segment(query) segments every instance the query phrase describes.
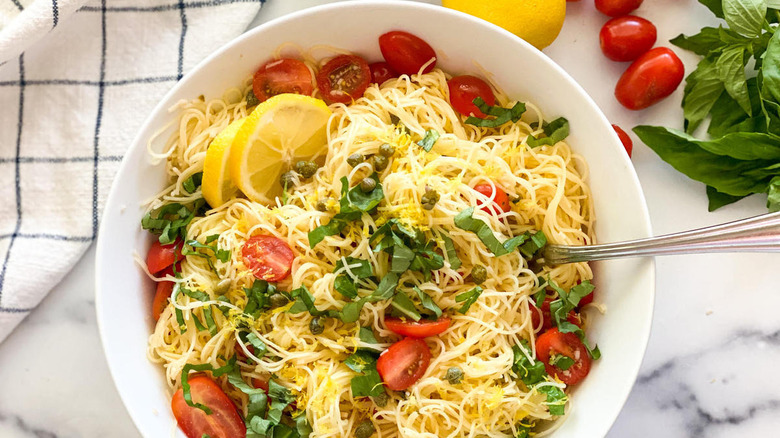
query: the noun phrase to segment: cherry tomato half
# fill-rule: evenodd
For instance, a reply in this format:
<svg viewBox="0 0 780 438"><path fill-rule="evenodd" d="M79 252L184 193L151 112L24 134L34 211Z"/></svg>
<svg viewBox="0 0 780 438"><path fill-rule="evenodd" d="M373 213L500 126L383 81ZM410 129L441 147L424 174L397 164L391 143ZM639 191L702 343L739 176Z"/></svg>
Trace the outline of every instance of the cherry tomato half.
<svg viewBox="0 0 780 438"><path fill-rule="evenodd" d="M331 103L349 103L363 96L371 81L371 72L367 63L363 58L353 55L340 55L328 61L322 68L317 75L317 82L319 89L325 100Z"/></svg>
<svg viewBox="0 0 780 438"><path fill-rule="evenodd" d="M379 42L380 50L388 64L396 71L402 74L412 75L418 73L422 67L432 59L435 59L425 69L422 73L429 73L435 66L436 53L430 45L420 38L407 32L399 31L392 31L379 36Z"/></svg>
<svg viewBox="0 0 780 438"><path fill-rule="evenodd" d="M495 97L489 85L484 81L477 77L468 75L454 77L448 81L448 85L450 97L450 102L454 109L466 116L473 115L480 118L486 117L486 114L480 111L473 102L475 98L480 97L489 105L495 105Z"/></svg>
<svg viewBox="0 0 780 438"><path fill-rule="evenodd" d="M371 73L371 82L376 83L380 85L389 80L395 78L399 76L397 72L386 62L377 62L368 65Z"/></svg>
<svg viewBox="0 0 780 438"><path fill-rule="evenodd" d="M421 378L424 374L429 364L431 356L430 350L424 340L413 338L404 338L404 339L391 345L386 351L381 354L377 362L377 370L388 388L394 390L398 391L407 389Z"/></svg>
<svg viewBox="0 0 780 438"><path fill-rule="evenodd" d="M478 192L488 197L493 199L495 205L500 210L504 212L509 212L511 209L511 205L508 196L505 191L495 185L495 196L494 193L494 186L487 184L478 184L473 188ZM489 205L484 205L481 210L493 215L494 211L493 206Z"/></svg>
<svg viewBox="0 0 780 438"><path fill-rule="evenodd" d="M178 239L171 244L163 245L156 239L148 251L146 261L149 272L153 274L157 274L164 269L183 259L182 250L183 245L181 239Z"/></svg>
<svg viewBox="0 0 780 438"><path fill-rule="evenodd" d="M417 322L411 320L407 321L397 318L385 318L385 325L388 329L397 334L408 337L417 338L423 338L438 335L448 329L451 323L451 319L446 317L440 318L437 320L421 320Z"/></svg>
<svg viewBox="0 0 780 438"><path fill-rule="evenodd" d="M174 287L175 283L170 281L162 281L157 283L156 291L152 303L152 316L155 321L158 321L161 315L167 306Z"/></svg>
<svg viewBox="0 0 780 438"><path fill-rule="evenodd" d="M620 139L629 157L632 157L633 143L629 135L623 130L618 126L613 124L612 126L615 131Z"/></svg>
<svg viewBox="0 0 780 438"><path fill-rule="evenodd" d="M628 67L619 80L615 89L615 95L618 101L625 107L632 110L644 109L654 104L673 93L684 77L684 65L673 51L665 47L657 47L642 55Z"/></svg>
<svg viewBox="0 0 780 438"><path fill-rule="evenodd" d="M189 378L189 383L193 402L205 405L212 411L210 415L198 408L190 406L185 401L182 388L174 394L171 404L172 410L179 426L188 438L201 438L205 435L215 438L244 438L246 434L246 427L234 404L217 384L207 376L200 375Z"/></svg>
<svg viewBox="0 0 780 438"><path fill-rule="evenodd" d="M652 48L656 41L657 35L656 27L649 21L640 17L629 15L612 19L606 22L602 28L599 35L601 49L605 56L611 60L620 62L633 61Z"/></svg>
<svg viewBox="0 0 780 438"><path fill-rule="evenodd" d="M591 360L584 345L578 337L573 333L561 333L556 327L545 332L536 339L536 352L538 359L543 362L549 375L555 376L567 385L573 385L578 383L586 377L590 370L591 364ZM550 365L551 359L555 359L556 356L565 356L575 362L565 370L556 365Z"/></svg>
<svg viewBox="0 0 780 438"><path fill-rule="evenodd" d="M289 275L295 255L292 250L286 242L276 237L265 235L259 235L252 237L246 241L242 249L242 256L244 264L250 269L256 278L271 282L276 282L285 278Z"/></svg>
<svg viewBox="0 0 780 438"><path fill-rule="evenodd" d="M539 329L538 331L544 332L550 329L555 325L550 310L550 305L553 300L551 297L546 297L542 304L542 308L538 309L535 304L528 303L529 307L531 310L532 324L535 330ZM567 316L567 321L580 327L582 326L582 321L580 316L572 309ZM592 293L588 295L592 297Z"/></svg>
<svg viewBox="0 0 780 438"><path fill-rule="evenodd" d="M312 74L308 67L301 61L295 59L285 58L277 60L273 60L260 67L253 77L253 91L257 99L262 102L275 95L286 93L292 93L306 95L311 95L314 89L312 81Z"/></svg>
<svg viewBox="0 0 780 438"><path fill-rule="evenodd" d="M643 0L595 0L595 6L597 10L610 17L617 17L629 14L631 12L636 9L642 4Z"/></svg>
<svg viewBox="0 0 780 438"><path fill-rule="evenodd" d="M591 292L591 293L581 298L579 302L577 308L581 308L593 302L594 298L594 292Z"/></svg>

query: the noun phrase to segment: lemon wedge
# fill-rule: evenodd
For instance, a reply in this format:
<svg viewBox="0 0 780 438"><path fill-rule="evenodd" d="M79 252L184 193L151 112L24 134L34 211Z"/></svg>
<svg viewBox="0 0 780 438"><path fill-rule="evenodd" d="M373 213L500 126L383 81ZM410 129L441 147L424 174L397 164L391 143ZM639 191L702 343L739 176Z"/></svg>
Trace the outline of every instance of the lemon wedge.
<svg viewBox="0 0 780 438"><path fill-rule="evenodd" d="M327 124L332 112L322 100L303 95L291 94L279 94L263 102L248 116L238 132L230 150L230 173L234 183L252 201L271 205L274 198L281 195L283 189L279 182L281 174L291 168L294 163L300 160L313 160L327 151Z"/></svg>
<svg viewBox="0 0 780 438"><path fill-rule="evenodd" d="M235 196L238 192L238 188L233 182L230 176L229 159L231 146L238 132L245 120L245 117L234 121L221 131L214 139L209 146L205 157L202 184L202 194L207 203L213 208L220 206Z"/></svg>

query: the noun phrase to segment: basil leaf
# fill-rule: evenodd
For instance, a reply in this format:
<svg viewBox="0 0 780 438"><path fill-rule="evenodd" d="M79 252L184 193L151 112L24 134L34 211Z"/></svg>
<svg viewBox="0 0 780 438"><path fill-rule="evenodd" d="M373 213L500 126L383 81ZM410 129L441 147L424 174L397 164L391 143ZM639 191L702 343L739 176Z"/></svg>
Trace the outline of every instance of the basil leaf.
<svg viewBox="0 0 780 438"><path fill-rule="evenodd" d="M548 385L538 386L536 388L539 393L546 394L547 396L545 405L547 405L551 415L561 416L565 414L565 405L568 399L563 390L556 386Z"/></svg>
<svg viewBox="0 0 780 438"><path fill-rule="evenodd" d="M480 118L472 116L468 117L464 123L480 127L490 128L494 128L510 121L515 122L519 121L522 115L526 110L525 104L520 102L516 103L512 108L505 108L498 106L492 106L487 104L480 96L471 101L477 106L480 111L488 116L492 116L497 117L494 119Z"/></svg>
<svg viewBox="0 0 780 438"><path fill-rule="evenodd" d="M355 284L352 279L345 274L342 274L337 276L334 282L334 289L342 295L347 298L352 299L358 296L357 288Z"/></svg>
<svg viewBox="0 0 780 438"><path fill-rule="evenodd" d="M390 272L382 278L376 290L372 293L371 297L377 301L392 298L398 284L399 276L398 274Z"/></svg>
<svg viewBox="0 0 780 438"><path fill-rule="evenodd" d="M200 187L202 182L203 172L197 172L188 178L182 185L184 189L188 194L192 194Z"/></svg>
<svg viewBox="0 0 780 438"><path fill-rule="evenodd" d="M364 350L359 350L347 357L344 363L350 369L358 373L362 373L365 371L370 370L373 365L375 367L376 359L377 361L376 353Z"/></svg>
<svg viewBox="0 0 780 438"><path fill-rule="evenodd" d="M207 415L211 415L212 411L206 406L192 401L191 389L188 380L190 371L202 372L205 371L210 371L214 377L219 377L234 370L235 366L236 358L232 357L223 367L215 368L210 364L197 364L199 365L188 364L184 365L181 374L181 381L183 393L183 397L187 405L203 410Z"/></svg>
<svg viewBox="0 0 780 438"><path fill-rule="evenodd" d="M703 27L698 34L690 36L680 35L670 40L671 43L683 49L691 51L701 56L707 56L710 52L717 51L723 48L726 44L720 37L719 29L710 27Z"/></svg>
<svg viewBox="0 0 780 438"><path fill-rule="evenodd" d="M430 311L435 315L437 319L442 316L442 311L440 307L436 304L430 296L424 292L418 287L414 285L413 289L421 301L422 307Z"/></svg>
<svg viewBox="0 0 780 438"><path fill-rule="evenodd" d="M717 191L735 196L742 196L766 191L769 181L773 176L780 175L780 170L772 167L777 163L773 160L754 160L746 161L727 156L718 155L703 149L699 146L706 142L695 142L683 133L663 127L639 126L633 129L641 140L652 149L665 161L672 165L676 169L689 177L714 187ZM751 144L743 144L741 150L751 149ZM743 136L747 133L734 133L733 136Z"/></svg>
<svg viewBox="0 0 780 438"><path fill-rule="evenodd" d="M512 369L524 384L529 387L544 380L547 375L544 364L540 361L536 361L529 359L518 345L513 345L513 362ZM527 341L523 340L521 342L527 351L531 349Z"/></svg>
<svg viewBox="0 0 780 438"><path fill-rule="evenodd" d="M205 202L202 197L191 204L191 209L179 203L175 203L167 204L149 212L142 218L141 223L142 228L159 235L158 241L164 245L172 243L178 238L186 238L186 226L193 220L196 215L202 212Z"/></svg>
<svg viewBox="0 0 780 438"><path fill-rule="evenodd" d="M574 365L575 361L571 358L567 356L559 354L554 354L550 359L549 364L556 367L561 370L564 371L568 370L570 367Z"/></svg>
<svg viewBox="0 0 780 438"><path fill-rule="evenodd" d="M376 186L371 192L365 193L358 185L349 190L345 198L348 203L347 211L353 211L368 212L377 206L384 198L384 192L377 173L374 173L368 177L372 179L376 182ZM341 182L348 185L348 181L346 177L342 177ZM344 199L343 197L341 211L343 212L345 208Z"/></svg>
<svg viewBox="0 0 780 438"><path fill-rule="evenodd" d="M768 192L767 208L768 208L770 212L775 212L780 211L780 177L776 177L771 180L769 185Z"/></svg>
<svg viewBox="0 0 780 438"><path fill-rule="evenodd" d="M488 224L478 219L473 218L474 207L469 207L454 217L454 223L458 228L475 233L487 248L497 256L505 255L515 250L520 244L524 243L528 236L524 235L513 237L502 244L494 235Z"/></svg>
<svg viewBox="0 0 780 438"><path fill-rule="evenodd" d="M699 2L708 8L716 17L720 18L724 18L724 13L722 4L722 0L699 0Z"/></svg>
<svg viewBox="0 0 780 438"><path fill-rule="evenodd" d="M435 143L439 139L440 135L436 130L429 129L425 133L424 138L417 142L418 145L423 148L426 152L430 152Z"/></svg>
<svg viewBox="0 0 780 438"><path fill-rule="evenodd" d="M333 317L338 316L332 311L322 311L317 309L314 303L315 299L311 293L303 284L302 286L297 289L293 290L290 294L294 300L294 304L288 311L289 313L296 314L308 311L313 316L331 316Z"/></svg>
<svg viewBox="0 0 780 438"><path fill-rule="evenodd" d="M351 379L351 388L353 397L376 397L385 392L380 375L379 375L374 364L373 369L367 370L364 374L356 376Z"/></svg>
<svg viewBox="0 0 780 438"><path fill-rule="evenodd" d="M477 300L483 291L482 287L476 286L476 287L466 292L456 295L455 299L457 303L463 302L463 305L457 311L462 314L466 314L469 309Z"/></svg>
<svg viewBox="0 0 780 438"><path fill-rule="evenodd" d="M266 345L258 336L251 332L246 335L245 341L250 344L253 348L253 355L258 358L262 358L263 356L267 354L268 350Z"/></svg>
<svg viewBox="0 0 780 438"><path fill-rule="evenodd" d="M546 136L538 139L531 135L525 140L529 147L533 148L545 145L553 145L565 139L569 134L569 125L568 120L562 117L560 117L550 122L543 125L543 130Z"/></svg>
<svg viewBox="0 0 780 438"><path fill-rule="evenodd" d="M376 338L371 328L365 327L361 327L359 331L359 337L360 341L369 344L379 344L379 342Z"/></svg>
<svg viewBox="0 0 780 438"><path fill-rule="evenodd" d="M359 278L365 278L369 277L373 275L373 267L369 261L357 258L350 257L346 257L338 260L334 269L334 273L344 267L344 260L346 260L346 265L349 266L349 271L355 276Z"/></svg>
<svg viewBox="0 0 780 438"><path fill-rule="evenodd" d="M724 91L723 83L718 75L718 71L714 63L708 58L704 58L699 64L696 70L686 77L686 84L682 104L684 113L686 132L691 133L696 129L709 113L715 103Z"/></svg>
<svg viewBox="0 0 780 438"><path fill-rule="evenodd" d="M313 430L309 424L305 411L294 418L297 433L299 438L308 438L313 431Z"/></svg>
<svg viewBox="0 0 780 438"><path fill-rule="evenodd" d="M708 206L708 211L712 212L724 206L738 201L744 198L744 196L734 196L718 192L717 190L710 186L706 186L706 193L709 201Z"/></svg>
<svg viewBox="0 0 780 438"><path fill-rule="evenodd" d="M391 268L391 272L400 274L406 271L411 265L415 257L415 252L408 248L400 238L394 235L394 245L392 249Z"/></svg>
<svg viewBox="0 0 780 438"><path fill-rule="evenodd" d="M780 102L780 32L775 31L769 42L763 58L763 62L760 75L762 80L761 85L761 93L765 98L771 96L774 102Z"/></svg>
<svg viewBox="0 0 780 438"><path fill-rule="evenodd" d="M184 319L182 310L178 308L175 308L175 314L178 326L179 326L180 333L182 334L186 333L187 329L187 325L185 320Z"/></svg>
<svg viewBox="0 0 780 438"><path fill-rule="evenodd" d="M363 192L358 185L349 190L349 180L345 177L341 178L342 189L341 190L342 196L340 200L340 211L326 224L320 226L309 232L308 237L310 248L314 248L319 243L326 237L338 234L346 227L349 222L354 221L360 218L362 212L368 212L377 206L384 198L384 193L377 174L374 173L369 177L375 180L376 184L375 189L368 193Z"/></svg>
<svg viewBox="0 0 780 438"><path fill-rule="evenodd" d="M338 234L347 226L347 222L336 217L335 217L326 224L318 227L308 233L308 239L310 248L314 248L319 243L326 237Z"/></svg>
<svg viewBox="0 0 780 438"><path fill-rule="evenodd" d="M394 297L391 303L392 307L404 316L415 321L419 321L421 317L420 313L416 309L415 305L407 295L403 293L397 293Z"/></svg>
<svg viewBox="0 0 780 438"><path fill-rule="evenodd" d="M715 67L718 73L718 77L725 87L725 89L732 98L738 102L740 106L748 115L752 115L745 74L745 48L741 46L730 46L724 50L715 63Z"/></svg>
<svg viewBox="0 0 780 438"><path fill-rule="evenodd" d="M547 243L547 239L545 234L541 230L534 233L535 234L526 233L522 235L528 239L525 243L520 246L520 251L527 259L531 259L537 255L540 250L544 248Z"/></svg>
<svg viewBox="0 0 780 438"><path fill-rule="evenodd" d="M210 305L203 309L203 314L207 324L208 330L211 336L215 336L218 332L213 316L212 309L211 305Z"/></svg>
<svg viewBox="0 0 780 438"><path fill-rule="evenodd" d="M744 36L749 37L755 37L760 35L767 11L767 5L766 0L723 0L723 11L725 20L731 29Z"/></svg>
<svg viewBox="0 0 780 438"><path fill-rule="evenodd" d="M458 256L453 242L449 234L444 231L439 233L444 243L444 248L447 255L447 259L450 265L451 269L457 270L460 267L462 263Z"/></svg>
<svg viewBox="0 0 780 438"><path fill-rule="evenodd" d="M747 79L748 94L751 100L751 113L757 115L753 117L749 117L735 100L727 93L722 93L713 106L710 111L711 118L707 133L713 138L720 137L731 132L761 132L766 130L767 124L766 118L762 113L762 107L756 78Z"/></svg>

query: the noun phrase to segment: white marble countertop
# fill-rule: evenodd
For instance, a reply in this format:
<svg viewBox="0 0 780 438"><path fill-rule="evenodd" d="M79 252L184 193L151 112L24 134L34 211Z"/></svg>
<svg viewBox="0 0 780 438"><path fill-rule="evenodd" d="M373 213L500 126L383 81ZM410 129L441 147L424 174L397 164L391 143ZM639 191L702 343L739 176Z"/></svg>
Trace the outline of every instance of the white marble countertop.
<svg viewBox="0 0 780 438"><path fill-rule="evenodd" d="M657 296L652 334L638 381L609 437L688 437L777 436L780 425L780 377L775 364L780 363L780 255L737 254L733 255L677 256L657 260ZM94 249L90 249L76 267L0 347L0 438L139 437L111 381L98 336L94 310ZM570 4L566 22L560 37L546 52L587 89L611 120L627 129L641 123L681 126L680 92L646 111L631 113L619 106L612 95L613 86L626 64L610 63L598 50L598 30L605 19L588 0ZM757 196L708 214L703 186L678 174L635 138L634 163L645 191L655 234L663 234L729 221L765 212L764 199ZM715 19L694 0L649 0L636 12L658 25L659 45L681 32L691 34ZM327 2L322 0L269 0L255 23L307 6ZM677 49L690 72L697 57Z"/></svg>

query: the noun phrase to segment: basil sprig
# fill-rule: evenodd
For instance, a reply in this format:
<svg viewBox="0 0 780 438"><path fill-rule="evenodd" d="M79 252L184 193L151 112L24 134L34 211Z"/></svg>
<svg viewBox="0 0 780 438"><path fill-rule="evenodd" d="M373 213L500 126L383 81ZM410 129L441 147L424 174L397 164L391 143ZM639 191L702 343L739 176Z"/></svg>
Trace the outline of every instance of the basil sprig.
<svg viewBox="0 0 780 438"><path fill-rule="evenodd" d="M767 209L780 212L780 102L780 35L775 24L780 20L780 5L776 1L758 0L699 0L717 16L725 20L727 27L705 27L697 34L689 36L680 35L670 41L674 44L702 56L697 68L687 76L683 96L684 132L663 127L639 126L633 129L639 138L665 161L690 178L705 183L710 212L755 193L767 193ZM710 140L698 140L691 136L706 119L710 119L707 129ZM754 73L745 73L750 64Z"/></svg>

